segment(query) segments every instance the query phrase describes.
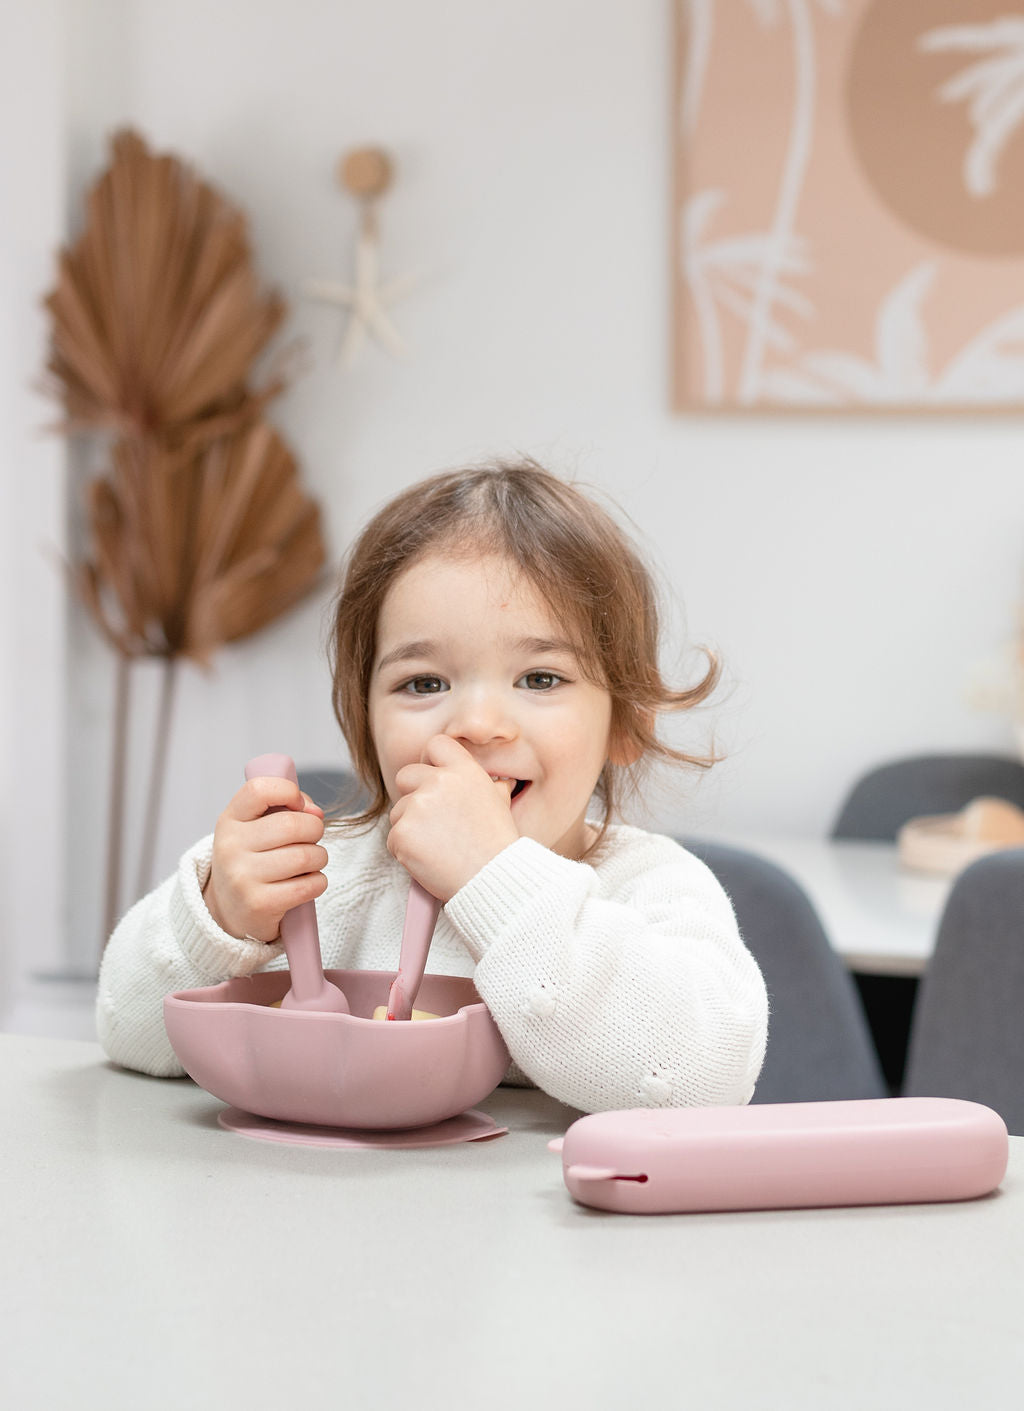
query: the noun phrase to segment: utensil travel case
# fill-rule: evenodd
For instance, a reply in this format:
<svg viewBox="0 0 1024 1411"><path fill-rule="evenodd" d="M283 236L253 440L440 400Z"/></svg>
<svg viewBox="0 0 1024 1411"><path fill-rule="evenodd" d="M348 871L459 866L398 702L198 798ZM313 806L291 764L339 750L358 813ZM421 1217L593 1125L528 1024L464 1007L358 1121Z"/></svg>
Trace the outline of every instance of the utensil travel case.
<svg viewBox="0 0 1024 1411"><path fill-rule="evenodd" d="M584 1116L550 1146L561 1153L565 1184L576 1201L607 1210L640 1213L689 1212L962 1200L983 1195L998 1187L1008 1164L1007 1128L997 1113L981 1104L960 1100L922 1097L682 1109L632 1109Z"/></svg>

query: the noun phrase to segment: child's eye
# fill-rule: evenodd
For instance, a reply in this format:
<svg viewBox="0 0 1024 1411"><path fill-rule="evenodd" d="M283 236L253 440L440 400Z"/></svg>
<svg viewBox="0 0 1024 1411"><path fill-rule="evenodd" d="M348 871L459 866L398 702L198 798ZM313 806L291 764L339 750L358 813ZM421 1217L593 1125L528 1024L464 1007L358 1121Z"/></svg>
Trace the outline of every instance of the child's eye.
<svg viewBox="0 0 1024 1411"><path fill-rule="evenodd" d="M516 686L525 686L526 689L534 691L549 691L564 681L563 677L551 671L537 670L526 673L516 682Z"/></svg>
<svg viewBox="0 0 1024 1411"><path fill-rule="evenodd" d="M412 678L401 685L400 690L411 694L422 695L438 694L449 689L446 682L436 676L425 675Z"/></svg>

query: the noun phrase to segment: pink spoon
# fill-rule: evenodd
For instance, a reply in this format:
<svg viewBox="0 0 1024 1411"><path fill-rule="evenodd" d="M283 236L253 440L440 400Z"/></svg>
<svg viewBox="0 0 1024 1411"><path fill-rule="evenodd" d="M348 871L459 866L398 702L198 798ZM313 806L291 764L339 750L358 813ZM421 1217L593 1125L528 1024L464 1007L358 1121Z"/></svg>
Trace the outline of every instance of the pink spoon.
<svg viewBox="0 0 1024 1411"><path fill-rule="evenodd" d="M410 885L402 936L398 971L389 991L386 1019L408 1021L411 1017L414 1003L422 982L429 950L441 903L413 879Z"/></svg>
<svg viewBox="0 0 1024 1411"><path fill-rule="evenodd" d="M350 1013L350 1008L344 993L324 976L314 901L308 901L290 910L282 917L280 931L289 966L291 987L281 1002L281 1008L344 1013ZM250 760L244 769L247 780L257 777L284 777L297 784L297 775L292 758L282 754L266 754Z"/></svg>

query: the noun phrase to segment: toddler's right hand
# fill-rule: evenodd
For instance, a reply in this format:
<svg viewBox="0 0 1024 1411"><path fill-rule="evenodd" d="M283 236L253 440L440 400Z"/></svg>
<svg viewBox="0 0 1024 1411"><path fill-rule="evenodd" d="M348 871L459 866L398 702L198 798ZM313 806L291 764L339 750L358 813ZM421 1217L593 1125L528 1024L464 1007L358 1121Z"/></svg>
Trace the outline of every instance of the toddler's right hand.
<svg viewBox="0 0 1024 1411"><path fill-rule="evenodd" d="M211 873L202 895L215 922L230 935L270 942L278 938L281 919L291 908L322 895L328 885L322 871L329 857L319 842L324 832L323 811L287 779L264 776L251 779L240 788L219 818L215 829Z"/></svg>

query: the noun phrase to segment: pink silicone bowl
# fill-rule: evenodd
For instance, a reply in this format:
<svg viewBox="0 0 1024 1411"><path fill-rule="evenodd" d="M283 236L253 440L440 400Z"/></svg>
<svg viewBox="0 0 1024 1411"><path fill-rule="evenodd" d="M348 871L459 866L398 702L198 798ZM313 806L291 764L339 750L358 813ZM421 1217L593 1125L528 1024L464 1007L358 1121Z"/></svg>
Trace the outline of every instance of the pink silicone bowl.
<svg viewBox="0 0 1024 1411"><path fill-rule="evenodd" d="M352 1010L347 1014L270 1008L290 987L288 971L274 971L169 995L164 1000L164 1021L172 1047L188 1074L212 1095L251 1114L283 1121L362 1129L397 1129L430 1125L460 1114L488 1095L501 1082L510 1058L497 1027L469 978L425 974L416 1007L442 1016L434 1020L391 1022L372 1020L373 1008L386 1003L394 972L326 970L327 979L341 987Z"/></svg>

